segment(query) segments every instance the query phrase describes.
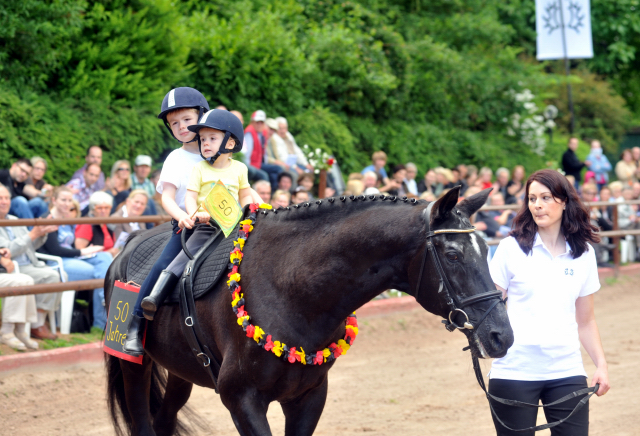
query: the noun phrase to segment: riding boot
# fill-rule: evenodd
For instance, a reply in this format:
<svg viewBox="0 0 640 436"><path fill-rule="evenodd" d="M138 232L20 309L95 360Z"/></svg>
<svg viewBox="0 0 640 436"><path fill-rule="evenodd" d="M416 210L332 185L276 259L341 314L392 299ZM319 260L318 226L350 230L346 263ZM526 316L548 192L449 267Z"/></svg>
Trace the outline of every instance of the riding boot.
<svg viewBox="0 0 640 436"><path fill-rule="evenodd" d="M123 347L123 351L128 354L135 356L139 356L143 354L144 351L142 342L142 338L144 330L144 318L132 314L132 320L128 329Z"/></svg>
<svg viewBox="0 0 640 436"><path fill-rule="evenodd" d="M167 270L163 270L160 274L149 296L143 299L141 305L143 312L145 318L152 321L158 308L166 298L174 289L179 279L175 274Z"/></svg>

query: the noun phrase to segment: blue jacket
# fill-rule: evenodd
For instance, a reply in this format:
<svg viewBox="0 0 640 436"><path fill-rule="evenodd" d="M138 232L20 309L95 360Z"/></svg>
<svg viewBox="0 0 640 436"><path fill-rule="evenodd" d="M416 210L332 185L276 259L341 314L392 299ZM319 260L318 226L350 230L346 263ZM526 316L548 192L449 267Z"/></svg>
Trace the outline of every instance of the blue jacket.
<svg viewBox="0 0 640 436"><path fill-rule="evenodd" d="M609 180L608 172L612 170L612 167L607 157L603 154L597 157L592 153L590 153L585 160L590 162L590 165L588 167L590 171L594 172L595 176L596 183L602 184L603 183L607 183Z"/></svg>

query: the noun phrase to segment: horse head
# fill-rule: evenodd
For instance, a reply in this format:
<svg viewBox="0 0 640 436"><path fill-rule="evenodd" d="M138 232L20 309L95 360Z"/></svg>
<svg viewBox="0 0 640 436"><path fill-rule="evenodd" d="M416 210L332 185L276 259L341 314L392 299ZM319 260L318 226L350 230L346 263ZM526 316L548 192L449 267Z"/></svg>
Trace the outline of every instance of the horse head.
<svg viewBox="0 0 640 436"><path fill-rule="evenodd" d="M470 218L486 201L491 189L487 189L458 203L459 187L455 187L435 202L429 204L423 213L425 226L425 247L421 254L414 259L411 269L419 271L415 280L414 294L417 300L425 309L444 318L447 329L451 331L459 329L467 336L472 353L479 357L503 357L513 342L513 332L510 325L505 305L491 278L487 261L488 247L485 241L475 233Z"/></svg>

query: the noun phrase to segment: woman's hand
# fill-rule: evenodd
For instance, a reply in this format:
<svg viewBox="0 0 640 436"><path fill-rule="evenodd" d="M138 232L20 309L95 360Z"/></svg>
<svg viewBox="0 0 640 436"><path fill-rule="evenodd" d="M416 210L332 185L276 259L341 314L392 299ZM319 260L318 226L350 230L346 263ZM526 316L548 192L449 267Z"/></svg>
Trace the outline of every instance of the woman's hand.
<svg viewBox="0 0 640 436"><path fill-rule="evenodd" d="M608 369L606 365L602 367L597 368L595 372L591 382L591 386L595 386L596 382L600 385L598 390L596 393L597 396L601 396L607 393L610 389L610 385L608 375Z"/></svg>
<svg viewBox="0 0 640 436"><path fill-rule="evenodd" d="M180 229L184 229L185 227L188 229L192 229L195 223L195 221L188 216L184 216L179 220L178 225Z"/></svg>
<svg viewBox="0 0 640 436"><path fill-rule="evenodd" d="M80 250L82 256L94 254L102 251L104 247L102 246L97 246L91 245L87 247Z"/></svg>
<svg viewBox="0 0 640 436"><path fill-rule="evenodd" d="M15 267L10 257L7 257L4 256L0 257L0 266L4 267L7 273L11 273L14 271Z"/></svg>

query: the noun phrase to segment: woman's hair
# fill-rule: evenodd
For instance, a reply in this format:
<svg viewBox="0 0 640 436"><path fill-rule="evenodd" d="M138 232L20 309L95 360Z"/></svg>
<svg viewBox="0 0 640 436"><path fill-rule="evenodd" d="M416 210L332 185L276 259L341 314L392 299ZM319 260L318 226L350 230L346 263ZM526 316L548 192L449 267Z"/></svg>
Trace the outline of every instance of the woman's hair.
<svg viewBox="0 0 640 436"><path fill-rule="evenodd" d="M46 160L43 158L39 156L35 156L31 158L30 161L33 167L35 167L36 164L40 162L44 163L45 167L46 170L48 166Z"/></svg>
<svg viewBox="0 0 640 436"><path fill-rule="evenodd" d="M273 193L272 198L272 202L279 196L284 194L289 202L291 198L291 193L287 191L283 190L277 190Z"/></svg>
<svg viewBox="0 0 640 436"><path fill-rule="evenodd" d="M67 192L72 194L73 196L73 191L72 193L71 189L64 185L58 187L56 187L53 192L52 197L53 199L57 199L61 193Z"/></svg>
<svg viewBox="0 0 640 436"><path fill-rule="evenodd" d="M363 180L364 177L362 173L352 173L348 175L348 180Z"/></svg>
<svg viewBox="0 0 640 436"><path fill-rule="evenodd" d="M523 165L516 165L513 169L511 175L511 179L514 180L515 178L515 174L518 169L522 170L523 178L523 180L526 179L526 173L525 169Z"/></svg>
<svg viewBox="0 0 640 436"><path fill-rule="evenodd" d="M117 160L113 165L111 169L111 183L113 183L113 181L118 171L118 168L124 165L125 165L129 168L129 172L131 175L131 166L128 160ZM125 190L127 190L131 188L131 178L130 176L125 179Z"/></svg>
<svg viewBox="0 0 640 436"><path fill-rule="evenodd" d="M513 229L510 233L517 241L524 253L528 255L532 250L538 228L529 209L529 191L531 183L535 181L548 188L556 202L565 202L566 207L561 217L561 231L569 244L574 259L579 257L588 250L588 242L598 243L600 239L597 235L598 228L590 223L589 211L579 198L575 189L563 175L556 171L548 169L544 169L533 173L526 182L525 201L513 221Z"/></svg>
<svg viewBox="0 0 640 436"><path fill-rule="evenodd" d="M345 192L349 191L347 192L350 194L343 193L343 195L352 195L357 196L361 195L364 191L364 183L360 180L349 180L347 183Z"/></svg>
<svg viewBox="0 0 640 436"><path fill-rule="evenodd" d="M387 156L385 152L383 151L375 151L372 155L372 162L376 161L374 160L382 159L387 160Z"/></svg>
<svg viewBox="0 0 640 436"><path fill-rule="evenodd" d="M128 199L132 199L137 195L143 195L147 200L148 202L149 197L148 193L145 190L141 189L136 189L131 191L127 198L128 201Z"/></svg>
<svg viewBox="0 0 640 436"><path fill-rule="evenodd" d="M79 203L76 199L73 199L72 201L75 214L75 217L78 218L81 216L80 204Z"/></svg>
<svg viewBox="0 0 640 436"><path fill-rule="evenodd" d="M89 202L89 209L92 213L94 211L95 207L101 204L108 204L111 208L113 205L113 197L107 193L103 191L97 191L90 195Z"/></svg>
<svg viewBox="0 0 640 436"><path fill-rule="evenodd" d="M632 154L631 149L627 148L628 149L625 149L621 152L620 159L623 160L625 154L628 154L633 158ZM32 160L32 165L33 163L33 158Z"/></svg>
<svg viewBox="0 0 640 436"><path fill-rule="evenodd" d="M310 179L312 182L313 184L314 180L314 174L312 173L303 173L298 177L298 181L297 182L299 186L301 182L306 179Z"/></svg>

